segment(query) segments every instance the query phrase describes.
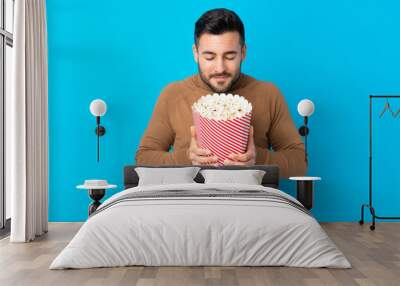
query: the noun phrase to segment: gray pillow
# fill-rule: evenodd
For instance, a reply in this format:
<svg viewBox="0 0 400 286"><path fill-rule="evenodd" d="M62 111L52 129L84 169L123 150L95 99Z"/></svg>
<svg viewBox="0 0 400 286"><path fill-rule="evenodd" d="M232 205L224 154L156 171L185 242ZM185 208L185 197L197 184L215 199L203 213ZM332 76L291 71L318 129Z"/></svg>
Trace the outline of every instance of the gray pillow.
<svg viewBox="0 0 400 286"><path fill-rule="evenodd" d="M176 184L191 183L195 183L194 179L201 168L197 167L187 167L165 168L154 168L140 167L136 167L135 170L137 172L139 179L138 186L155 185Z"/></svg>
<svg viewBox="0 0 400 286"><path fill-rule="evenodd" d="M227 170L209 169L199 171L205 180L205 184L210 183L227 183L244 184L257 185L261 185L264 176L266 172L262 170L256 170L252 169L248 170Z"/></svg>

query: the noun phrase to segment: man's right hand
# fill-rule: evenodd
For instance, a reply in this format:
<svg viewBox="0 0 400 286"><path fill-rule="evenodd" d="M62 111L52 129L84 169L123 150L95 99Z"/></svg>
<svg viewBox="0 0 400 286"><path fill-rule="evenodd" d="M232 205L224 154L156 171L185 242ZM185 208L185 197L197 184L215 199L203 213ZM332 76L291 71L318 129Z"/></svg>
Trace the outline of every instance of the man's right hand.
<svg viewBox="0 0 400 286"><path fill-rule="evenodd" d="M188 157L191 161L193 165L216 165L218 158L217 156L213 155L211 151L207 149L205 149L198 147L197 143L195 127L191 125L190 129L191 135L191 141L190 146L187 153L188 153Z"/></svg>

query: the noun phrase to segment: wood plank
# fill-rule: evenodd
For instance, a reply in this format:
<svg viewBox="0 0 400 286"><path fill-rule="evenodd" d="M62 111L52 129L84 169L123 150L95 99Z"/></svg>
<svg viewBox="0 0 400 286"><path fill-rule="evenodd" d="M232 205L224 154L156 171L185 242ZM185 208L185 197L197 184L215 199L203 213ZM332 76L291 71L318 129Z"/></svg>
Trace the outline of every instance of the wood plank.
<svg viewBox="0 0 400 286"><path fill-rule="evenodd" d="M353 269L316 269L285 267L145 267L141 266L71 270L62 270L52 271L48 269L51 262L67 244L79 229L82 223L49 223L49 233L31 243L10 243L8 238L0 240L0 285L58 285L64 285L68 286L77 285L106 285L169 286L192 285L204 286L225 285L233 286L298 285L312 286L325 285L359 285L364 286L399 285L400 277L400 223L388 222L377 223L377 229L373 232L369 230L368 225L360 226L356 223L325 223L321 224L324 229L330 237L343 252L352 264Z"/></svg>

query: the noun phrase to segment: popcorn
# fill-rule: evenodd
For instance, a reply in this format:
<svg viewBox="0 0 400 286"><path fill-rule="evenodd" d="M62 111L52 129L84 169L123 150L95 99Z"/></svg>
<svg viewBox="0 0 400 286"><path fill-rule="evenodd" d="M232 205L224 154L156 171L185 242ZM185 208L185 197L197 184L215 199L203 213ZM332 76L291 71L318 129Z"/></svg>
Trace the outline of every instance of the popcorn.
<svg viewBox="0 0 400 286"><path fill-rule="evenodd" d="M239 95L225 94L223 93L219 94L215 93L211 95L202 96L198 101L193 104L192 109L193 119L197 135L197 139L201 148L209 149L214 155L218 156L218 165L223 165L224 160L232 153L245 153L247 146L249 134L252 106L245 98Z"/></svg>
<svg viewBox="0 0 400 286"><path fill-rule="evenodd" d="M202 96L198 101L194 103L192 107L193 111L198 112L200 115L209 119L222 120L231 120L235 118L241 117L252 110L252 105L245 98L238 95L227 94L223 93L219 94L215 93L211 95Z"/></svg>

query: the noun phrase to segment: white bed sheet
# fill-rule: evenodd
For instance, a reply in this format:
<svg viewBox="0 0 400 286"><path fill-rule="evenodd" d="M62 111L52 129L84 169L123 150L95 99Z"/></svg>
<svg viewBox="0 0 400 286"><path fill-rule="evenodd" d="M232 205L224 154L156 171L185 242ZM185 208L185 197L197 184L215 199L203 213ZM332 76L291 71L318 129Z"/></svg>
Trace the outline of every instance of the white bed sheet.
<svg viewBox="0 0 400 286"><path fill-rule="evenodd" d="M84 224L72 240L50 265L51 269L105 267L136 265L157 266L278 266L350 268L350 263L332 241L314 218L289 205L255 198L231 198L187 198L155 199L126 201L112 205L90 218ZM159 186L145 186L132 188L116 194L104 202L99 209L103 208L122 197L134 192L173 190L203 190L208 188L222 190L261 190L284 196L298 203L293 197L276 189L252 185L212 184L200 184L194 183Z"/></svg>

